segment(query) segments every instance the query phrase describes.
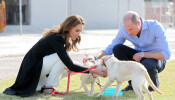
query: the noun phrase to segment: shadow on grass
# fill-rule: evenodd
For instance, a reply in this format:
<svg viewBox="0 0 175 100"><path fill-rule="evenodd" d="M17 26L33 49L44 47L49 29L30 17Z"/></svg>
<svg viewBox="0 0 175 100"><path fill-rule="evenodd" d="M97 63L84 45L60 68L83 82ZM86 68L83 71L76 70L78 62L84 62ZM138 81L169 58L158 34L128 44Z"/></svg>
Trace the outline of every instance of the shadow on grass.
<svg viewBox="0 0 175 100"><path fill-rule="evenodd" d="M99 93L94 94L94 96L89 97L84 93L86 92L78 92L70 91L68 94L64 95L55 94L55 96L51 96L51 94L45 93L43 93L36 91L34 94L29 97L25 97L25 98L13 95L9 95L1 93L0 94L0 100L110 100L113 98L110 96L102 96L98 98L95 96ZM124 92L124 96L121 96L117 98L120 100L134 100L138 99L134 92L132 91L128 91L130 92Z"/></svg>
<svg viewBox="0 0 175 100"><path fill-rule="evenodd" d="M110 100L113 98L110 96L102 96L98 98L95 96L101 91L99 90L95 90L95 92L94 96L88 97L84 91L83 89L79 90L75 89L80 85L77 86L72 82L71 86L72 85L74 85L70 87L70 92L69 90L68 94L64 95L55 94L55 96L51 96L51 94L46 93L42 93L38 91L37 91L32 95L28 97L23 98L23 97L13 95L9 95L2 93L5 89L6 88L10 86L14 83L15 78L13 78L11 79L5 80L1 82L0 83L0 100ZM123 92L124 95L117 98L120 100L134 100L138 99L138 98L133 91L129 91L127 92ZM58 88L54 88L57 90L62 93L63 92L64 94L66 88L65 87L62 87Z"/></svg>

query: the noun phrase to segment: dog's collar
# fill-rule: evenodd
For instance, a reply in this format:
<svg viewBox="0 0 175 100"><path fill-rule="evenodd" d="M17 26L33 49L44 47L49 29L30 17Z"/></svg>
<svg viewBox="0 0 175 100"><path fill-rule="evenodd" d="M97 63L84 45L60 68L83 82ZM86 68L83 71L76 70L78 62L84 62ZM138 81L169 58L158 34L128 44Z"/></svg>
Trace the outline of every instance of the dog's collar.
<svg viewBox="0 0 175 100"><path fill-rule="evenodd" d="M109 57L104 61L103 60L103 64L106 68L106 66L105 62L110 58L111 58L111 56Z"/></svg>

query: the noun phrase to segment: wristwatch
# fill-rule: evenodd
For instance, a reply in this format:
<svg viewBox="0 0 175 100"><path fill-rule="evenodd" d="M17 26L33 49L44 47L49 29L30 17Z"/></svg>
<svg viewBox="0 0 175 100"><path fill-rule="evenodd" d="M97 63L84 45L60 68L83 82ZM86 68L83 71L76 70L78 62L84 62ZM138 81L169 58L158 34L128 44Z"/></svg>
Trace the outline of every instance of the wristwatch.
<svg viewBox="0 0 175 100"><path fill-rule="evenodd" d="M144 52L140 52L142 53L140 55L142 59L144 56Z"/></svg>

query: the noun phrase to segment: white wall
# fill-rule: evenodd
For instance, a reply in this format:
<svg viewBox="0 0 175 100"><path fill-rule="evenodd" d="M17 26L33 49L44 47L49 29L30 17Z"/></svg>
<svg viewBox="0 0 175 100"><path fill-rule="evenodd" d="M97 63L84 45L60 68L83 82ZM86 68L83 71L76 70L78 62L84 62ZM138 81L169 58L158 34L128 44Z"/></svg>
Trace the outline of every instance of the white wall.
<svg viewBox="0 0 175 100"><path fill-rule="evenodd" d="M117 26L117 18L118 14L117 9L117 0L109 0L111 1L107 0L74 0L74 2L72 2L72 14L78 14L82 16L85 20L86 22L86 26L84 26L88 29L109 29L116 28Z"/></svg>
<svg viewBox="0 0 175 100"><path fill-rule="evenodd" d="M140 16L144 17L144 0L71 0L71 8L70 14L78 14L82 16L86 21L86 25L85 28L88 29L114 29L118 28L122 25L122 21L123 15L124 15L126 11L132 10L137 12L141 15Z"/></svg>
<svg viewBox="0 0 175 100"><path fill-rule="evenodd" d="M45 0L31 0L31 24L32 28L49 28L59 24L66 18L67 14L67 0L49 0L51 1Z"/></svg>
<svg viewBox="0 0 175 100"><path fill-rule="evenodd" d="M51 28L56 25L58 25L69 15L74 14L78 14L84 18L86 22L85 30L86 29L116 29L121 27L122 23L122 18L126 11L133 10L139 13L141 17L144 17L144 0L48 0L29 0L30 11L30 25L24 25L22 29L30 31L36 30L41 32L42 31L46 28ZM7 26L7 29L18 29L19 31L19 25L13 26L15 25L11 26Z"/></svg>

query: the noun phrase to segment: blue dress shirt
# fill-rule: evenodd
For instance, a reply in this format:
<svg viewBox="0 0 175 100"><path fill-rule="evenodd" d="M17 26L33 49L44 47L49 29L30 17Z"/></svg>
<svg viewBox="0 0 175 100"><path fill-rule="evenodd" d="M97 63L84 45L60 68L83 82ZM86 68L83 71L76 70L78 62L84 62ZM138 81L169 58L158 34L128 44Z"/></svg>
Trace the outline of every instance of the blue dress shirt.
<svg viewBox="0 0 175 100"><path fill-rule="evenodd" d="M125 29L124 26L122 26L117 35L113 40L111 44L104 50L108 55L111 55L113 52L113 47L118 44L123 44L125 41L126 40L130 41L134 46L136 51L143 52L161 52L164 57L165 61L166 60L170 58L170 51L166 37L164 28L162 26L159 22L152 20L144 20L141 18L140 18L142 22L142 28L141 33L139 39L137 36L133 37L131 37Z"/></svg>

